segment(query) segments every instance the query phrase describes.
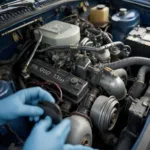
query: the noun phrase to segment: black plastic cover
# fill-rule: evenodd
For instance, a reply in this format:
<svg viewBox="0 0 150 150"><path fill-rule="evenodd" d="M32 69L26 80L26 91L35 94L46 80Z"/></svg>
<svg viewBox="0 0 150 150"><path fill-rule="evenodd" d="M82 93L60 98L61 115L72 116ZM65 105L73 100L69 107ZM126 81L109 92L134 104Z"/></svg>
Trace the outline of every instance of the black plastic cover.
<svg viewBox="0 0 150 150"><path fill-rule="evenodd" d="M48 81L52 81L57 83L61 88L63 92L64 97L68 100L72 101L73 103L78 104L87 93L88 91L88 82L85 81L75 76L70 73L60 69L53 68L51 65L44 62L40 60L33 60L30 65L28 71L35 76L38 77L43 80Z"/></svg>

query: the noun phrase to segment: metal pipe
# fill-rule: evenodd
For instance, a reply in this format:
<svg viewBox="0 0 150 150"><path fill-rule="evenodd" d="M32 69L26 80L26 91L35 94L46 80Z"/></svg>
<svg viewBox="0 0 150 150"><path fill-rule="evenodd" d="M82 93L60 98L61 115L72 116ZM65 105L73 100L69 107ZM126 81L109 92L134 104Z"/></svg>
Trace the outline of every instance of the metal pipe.
<svg viewBox="0 0 150 150"><path fill-rule="evenodd" d="M43 35L39 29L40 37L31 55L24 68L22 72L24 73L28 73L27 72L28 67L34 56L43 38Z"/></svg>
<svg viewBox="0 0 150 150"><path fill-rule="evenodd" d="M24 27L29 25L38 21L41 21L43 19L39 18L38 19L34 19L34 20L24 24L12 29L1 34L1 36L3 36L13 32Z"/></svg>

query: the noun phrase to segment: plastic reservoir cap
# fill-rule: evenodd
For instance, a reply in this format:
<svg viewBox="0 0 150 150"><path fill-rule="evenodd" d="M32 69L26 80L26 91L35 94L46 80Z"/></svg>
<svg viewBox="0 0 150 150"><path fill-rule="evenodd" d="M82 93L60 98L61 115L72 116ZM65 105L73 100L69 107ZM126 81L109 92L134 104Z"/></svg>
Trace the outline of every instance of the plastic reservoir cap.
<svg viewBox="0 0 150 150"><path fill-rule="evenodd" d="M119 16L120 14L120 16L124 16L127 12L127 9L125 8L120 8Z"/></svg>
<svg viewBox="0 0 150 150"><path fill-rule="evenodd" d="M97 9L102 9L106 7L105 5L97 5Z"/></svg>

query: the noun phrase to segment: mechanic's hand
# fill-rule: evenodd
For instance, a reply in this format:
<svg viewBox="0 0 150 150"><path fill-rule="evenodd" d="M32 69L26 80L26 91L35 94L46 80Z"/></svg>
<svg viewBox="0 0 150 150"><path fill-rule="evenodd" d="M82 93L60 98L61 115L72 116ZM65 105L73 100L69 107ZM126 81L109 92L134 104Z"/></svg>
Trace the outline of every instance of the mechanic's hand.
<svg viewBox="0 0 150 150"><path fill-rule="evenodd" d="M81 146L80 145L76 146L68 145L67 143L65 146L65 142L71 127L69 126L71 125L70 120L66 119L61 122L61 123L54 127L50 130L47 130L51 128L52 126L52 121L50 117L46 117L45 119L40 121L40 122L36 124L26 142L25 143L23 150L93 150L92 148Z"/></svg>
<svg viewBox="0 0 150 150"><path fill-rule="evenodd" d="M36 88L31 88L23 90L20 91L0 101L0 125L1 125L10 120L15 119L19 117L26 116L37 118L43 114L44 113L43 109L42 109L37 106L36 106L39 101L40 100L44 100L52 102L54 102L54 99L49 93L42 89L38 87L34 87Z"/></svg>

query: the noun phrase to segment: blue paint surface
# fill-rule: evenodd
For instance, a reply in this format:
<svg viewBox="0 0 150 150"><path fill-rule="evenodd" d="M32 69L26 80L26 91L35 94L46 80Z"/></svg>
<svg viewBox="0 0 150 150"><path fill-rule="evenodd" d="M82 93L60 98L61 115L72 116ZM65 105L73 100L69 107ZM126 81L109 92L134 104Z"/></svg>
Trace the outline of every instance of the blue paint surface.
<svg viewBox="0 0 150 150"><path fill-rule="evenodd" d="M64 17L65 15L63 11L58 13L59 14L55 15L56 13L56 8L59 8L65 6L72 6L73 10L77 11L76 10L80 3L80 1L77 2L67 3L65 3L62 5L55 6L54 8L50 9L47 11L43 13L31 16L25 19L19 20L21 21L16 22L8 27L7 27L2 30L0 30L0 34L12 29L19 26L29 22L35 19L42 17L42 18L45 24L53 20L58 20ZM12 34L8 34L10 35L7 35L0 37L0 60L4 60L8 59L12 56L15 51L16 53L16 47L24 40L19 40L19 42L14 42L13 37L12 39ZM100 2L96 0L90 0L90 6L94 6L98 4ZM21 29L21 32L25 32L24 31L25 28ZM54 15L52 18L53 13Z"/></svg>
<svg viewBox="0 0 150 150"><path fill-rule="evenodd" d="M121 16L120 13L117 13L113 15L111 21L112 19L112 30L113 40L116 41L123 41L123 40L128 34L132 29L138 25L139 25L140 21L140 13L139 15L138 11L134 10L129 10L125 15Z"/></svg>
<svg viewBox="0 0 150 150"><path fill-rule="evenodd" d="M139 5L142 3L136 4L131 3L134 1L132 0L128 0L131 2L126 2L126 0L110 0L110 1L114 8L117 8L115 9L119 10L119 8L127 8L129 10L133 9L137 10L140 14L141 24L143 26L150 26L150 5L145 4L145 6L143 5ZM144 0L139 0L142 1Z"/></svg>

